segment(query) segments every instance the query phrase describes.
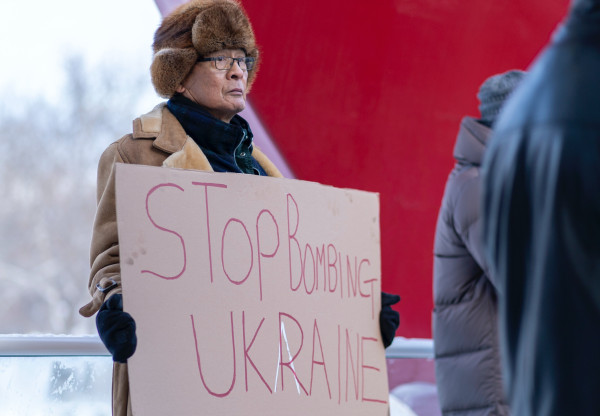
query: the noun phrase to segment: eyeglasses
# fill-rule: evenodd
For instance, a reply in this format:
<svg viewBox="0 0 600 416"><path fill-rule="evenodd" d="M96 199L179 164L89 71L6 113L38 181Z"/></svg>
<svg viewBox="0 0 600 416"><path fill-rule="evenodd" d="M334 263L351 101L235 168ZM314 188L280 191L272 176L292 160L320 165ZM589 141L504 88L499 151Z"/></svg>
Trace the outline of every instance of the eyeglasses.
<svg viewBox="0 0 600 416"><path fill-rule="evenodd" d="M218 70L228 70L233 67L234 61L237 62L241 70L245 71L249 71L253 69L255 64L255 58L251 57L242 57L236 58L232 57L216 56L218 57L201 58L196 62L204 62L213 61L215 65Z"/></svg>

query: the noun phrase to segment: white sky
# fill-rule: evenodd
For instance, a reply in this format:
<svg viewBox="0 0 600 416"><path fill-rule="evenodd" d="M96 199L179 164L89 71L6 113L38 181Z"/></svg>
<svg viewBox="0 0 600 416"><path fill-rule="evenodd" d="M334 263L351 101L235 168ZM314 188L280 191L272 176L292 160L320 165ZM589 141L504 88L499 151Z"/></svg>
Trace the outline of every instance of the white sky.
<svg viewBox="0 0 600 416"><path fill-rule="evenodd" d="M0 64L0 99L30 97L40 93L50 99L55 98L57 90L63 82L62 69L64 58L74 53L81 53L85 58L86 64L93 66L101 61L112 62L132 71L148 71L151 57L151 45L154 32L160 21L160 14L153 0L25 0L0 0L0 38L2 42Z"/></svg>

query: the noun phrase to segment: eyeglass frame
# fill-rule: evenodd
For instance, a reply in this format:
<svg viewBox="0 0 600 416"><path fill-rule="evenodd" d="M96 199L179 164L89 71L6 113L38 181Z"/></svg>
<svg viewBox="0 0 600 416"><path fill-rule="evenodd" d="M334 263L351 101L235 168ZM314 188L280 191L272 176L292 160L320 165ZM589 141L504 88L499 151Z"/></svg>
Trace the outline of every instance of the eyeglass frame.
<svg viewBox="0 0 600 416"><path fill-rule="evenodd" d="M210 62L210 61L214 62L215 68L218 70L222 70L229 71L233 66L236 61L241 70L246 71L251 71L254 67L256 60L254 57L234 57L216 56L218 57L200 58L196 62ZM217 62L225 60L229 60L230 64L228 68L217 68ZM241 62L244 62L246 68L242 69Z"/></svg>

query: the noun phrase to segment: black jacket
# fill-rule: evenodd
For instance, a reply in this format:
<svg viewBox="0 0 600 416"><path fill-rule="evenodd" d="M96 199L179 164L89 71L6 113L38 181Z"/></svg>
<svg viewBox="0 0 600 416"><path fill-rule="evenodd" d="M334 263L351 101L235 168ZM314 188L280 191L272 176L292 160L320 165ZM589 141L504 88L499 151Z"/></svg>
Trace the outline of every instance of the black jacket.
<svg viewBox="0 0 600 416"><path fill-rule="evenodd" d="M484 192L483 203L483 233L490 274L495 277L499 298L501 348L509 401L514 415L600 415L600 236L600 0L574 0L568 17L555 33L551 44L534 63L525 79L506 105L497 123L483 163Z"/></svg>

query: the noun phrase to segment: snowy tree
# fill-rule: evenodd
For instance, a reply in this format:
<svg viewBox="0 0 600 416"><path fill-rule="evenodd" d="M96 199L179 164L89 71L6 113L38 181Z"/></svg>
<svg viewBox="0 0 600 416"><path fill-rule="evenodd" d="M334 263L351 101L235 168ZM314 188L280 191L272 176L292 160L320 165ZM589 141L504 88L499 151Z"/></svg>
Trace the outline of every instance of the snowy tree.
<svg viewBox="0 0 600 416"><path fill-rule="evenodd" d="M150 83L148 73L133 73L127 68L101 67L89 69L79 56L72 56L65 61L65 81L60 100L55 104L41 97L25 100L3 94L0 109L0 261L0 333L95 333L94 320L78 316L78 309L90 299L87 289L89 270L89 247L95 207L96 171L99 156L106 146L131 130L131 122L141 110L142 100L148 102Z"/></svg>

